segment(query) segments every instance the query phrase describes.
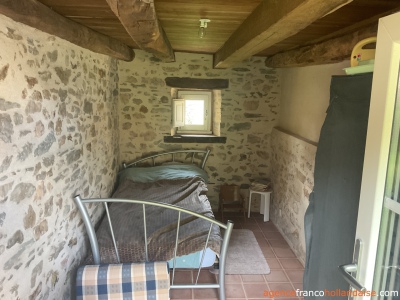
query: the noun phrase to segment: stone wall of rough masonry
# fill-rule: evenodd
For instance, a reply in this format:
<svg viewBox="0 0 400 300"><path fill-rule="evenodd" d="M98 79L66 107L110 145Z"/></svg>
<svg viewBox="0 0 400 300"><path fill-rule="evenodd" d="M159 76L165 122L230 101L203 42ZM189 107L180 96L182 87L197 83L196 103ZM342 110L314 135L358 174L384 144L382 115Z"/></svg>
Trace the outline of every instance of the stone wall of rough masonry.
<svg viewBox="0 0 400 300"><path fill-rule="evenodd" d="M219 184L224 183L249 184L252 179L262 177L269 177L271 173L270 159L271 155L270 135L273 127L277 125L279 109L280 85L279 71L266 68L264 64L264 59L255 57L228 69L212 69L213 57L209 55L181 53L176 53L176 63L162 63L143 51L135 51L137 57L131 62L119 61L120 113L120 158L124 161L128 161L145 154L173 149L189 148L202 149L209 147L212 151L205 169L210 177L209 191L208 195L214 208L217 208ZM165 77L218 78L229 80L229 88L221 91L222 100L221 109L221 125L220 134L227 137L227 144L169 144L163 142L163 137L171 133L171 88L165 85ZM252 202L257 206L257 201Z"/></svg>
<svg viewBox="0 0 400 300"><path fill-rule="evenodd" d="M270 214L272 222L276 225L286 239L298 258L304 262L305 258L304 216L309 203L309 195L312 191L314 183L314 164L317 145L312 144L292 135L275 128L272 132L271 138L272 152L272 157L271 161L272 169L272 180L274 191Z"/></svg>
<svg viewBox="0 0 400 300"><path fill-rule="evenodd" d="M71 299L71 285L76 267L80 264L87 249L82 220L71 198L76 192L85 197L108 196L113 188L118 165L118 116L117 112L118 84L117 63L115 59L93 53L64 41L13 21L0 14L0 251L0 299ZM102 209L93 207L88 208L94 221L99 218Z"/></svg>

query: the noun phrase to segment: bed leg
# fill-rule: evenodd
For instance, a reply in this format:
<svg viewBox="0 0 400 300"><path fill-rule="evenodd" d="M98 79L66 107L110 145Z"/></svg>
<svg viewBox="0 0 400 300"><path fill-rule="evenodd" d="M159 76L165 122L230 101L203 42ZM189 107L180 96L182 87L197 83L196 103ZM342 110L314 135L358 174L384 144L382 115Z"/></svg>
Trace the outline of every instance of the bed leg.
<svg viewBox="0 0 400 300"><path fill-rule="evenodd" d="M227 223L227 229L225 230L224 237L221 249L221 252L219 264L219 298L220 300L224 300L226 299L225 288L225 268L226 258L228 246L234 223L233 222L229 220Z"/></svg>

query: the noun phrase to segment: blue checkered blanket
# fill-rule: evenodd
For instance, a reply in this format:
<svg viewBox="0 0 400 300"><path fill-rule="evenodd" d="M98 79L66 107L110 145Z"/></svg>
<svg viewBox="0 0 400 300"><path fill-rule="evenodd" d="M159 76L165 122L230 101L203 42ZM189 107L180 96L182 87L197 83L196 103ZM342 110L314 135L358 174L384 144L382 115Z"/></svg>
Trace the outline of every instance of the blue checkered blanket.
<svg viewBox="0 0 400 300"><path fill-rule="evenodd" d="M147 262L145 263L130 263L116 264L94 265L88 265L79 267L77 274L76 287L76 296L78 300L97 300L122 299L126 300L130 299L135 300L139 299L148 300L154 300L169 299L169 290L170 286L169 271L167 262Z"/></svg>

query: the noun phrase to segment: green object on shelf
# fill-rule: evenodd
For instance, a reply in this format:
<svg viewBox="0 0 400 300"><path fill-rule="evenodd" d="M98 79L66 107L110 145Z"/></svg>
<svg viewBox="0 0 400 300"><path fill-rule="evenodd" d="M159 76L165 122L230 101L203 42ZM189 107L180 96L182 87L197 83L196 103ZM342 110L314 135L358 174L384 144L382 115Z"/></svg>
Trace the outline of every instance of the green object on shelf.
<svg viewBox="0 0 400 300"><path fill-rule="evenodd" d="M352 75L364 73L373 72L374 68L374 59L369 59L371 60L361 61L360 61L358 66L346 68L342 69L346 72L347 75Z"/></svg>

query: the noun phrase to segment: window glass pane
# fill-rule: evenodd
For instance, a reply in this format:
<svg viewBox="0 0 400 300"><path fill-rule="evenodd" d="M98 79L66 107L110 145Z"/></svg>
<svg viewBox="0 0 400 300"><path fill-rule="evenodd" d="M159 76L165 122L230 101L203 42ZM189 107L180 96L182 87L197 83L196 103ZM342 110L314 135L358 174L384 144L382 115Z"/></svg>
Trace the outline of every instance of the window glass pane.
<svg viewBox="0 0 400 300"><path fill-rule="evenodd" d="M389 291L400 291L400 234L399 236L400 230L399 215L395 213L384 208L384 209L388 215L388 228L386 238L386 244L383 249L384 255L383 260L383 264L379 265L377 271L381 273L379 275L381 279L381 285L378 290ZM381 299L389 300L400 299L400 295L396 295L388 293L387 295L382 295L384 296L379 298Z"/></svg>
<svg viewBox="0 0 400 300"><path fill-rule="evenodd" d="M388 295L382 295L377 299L392 300L400 300L400 295L389 294L393 291L400 291L400 216L398 213L398 205L400 202L400 82L398 78L398 83L395 108L392 132L385 190L385 198L382 214L381 224L375 270L374 281L374 290L381 291L387 291Z"/></svg>
<svg viewBox="0 0 400 300"><path fill-rule="evenodd" d="M185 100L185 125L203 125L204 123L204 100Z"/></svg>

